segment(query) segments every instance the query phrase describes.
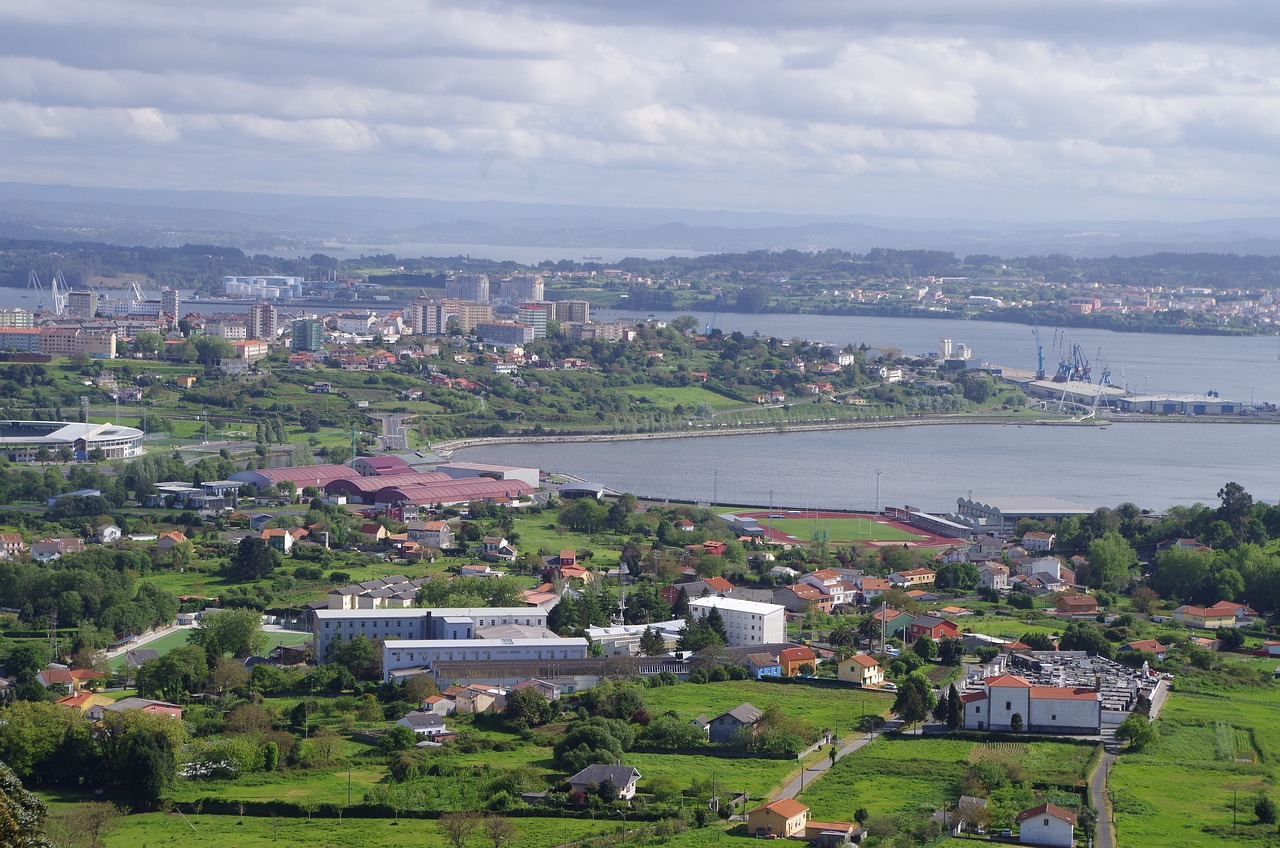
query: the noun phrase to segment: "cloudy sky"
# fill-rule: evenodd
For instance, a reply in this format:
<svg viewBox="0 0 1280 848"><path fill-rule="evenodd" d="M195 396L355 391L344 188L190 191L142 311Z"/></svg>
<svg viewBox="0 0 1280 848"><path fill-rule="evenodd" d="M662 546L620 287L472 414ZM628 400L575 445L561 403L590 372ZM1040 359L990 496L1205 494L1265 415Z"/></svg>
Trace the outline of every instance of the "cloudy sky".
<svg viewBox="0 0 1280 848"><path fill-rule="evenodd" d="M24 0L0 4L0 180L97 186L369 195L925 217L970 216L1004 220L1121 219L1187 220L1278 214L1274 187L1280 179L1280 6L1255 0L672 0L511 2L412 0Z"/></svg>

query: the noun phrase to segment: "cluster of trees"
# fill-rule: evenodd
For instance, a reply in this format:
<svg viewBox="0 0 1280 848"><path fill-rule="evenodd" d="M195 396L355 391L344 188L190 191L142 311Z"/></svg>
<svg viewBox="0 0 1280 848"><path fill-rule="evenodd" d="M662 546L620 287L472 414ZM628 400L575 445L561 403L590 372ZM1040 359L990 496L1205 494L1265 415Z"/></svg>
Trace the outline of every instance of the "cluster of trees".
<svg viewBox="0 0 1280 848"><path fill-rule="evenodd" d="M20 619L34 627L45 627L55 614L60 626L66 628L79 627L89 638L89 647L103 647L117 634L136 634L155 625L172 621L178 612L178 600L174 595L152 584L138 584L134 575L150 570L152 563L148 551L93 547L44 564L17 560L0 561L0 605L21 610Z"/></svg>

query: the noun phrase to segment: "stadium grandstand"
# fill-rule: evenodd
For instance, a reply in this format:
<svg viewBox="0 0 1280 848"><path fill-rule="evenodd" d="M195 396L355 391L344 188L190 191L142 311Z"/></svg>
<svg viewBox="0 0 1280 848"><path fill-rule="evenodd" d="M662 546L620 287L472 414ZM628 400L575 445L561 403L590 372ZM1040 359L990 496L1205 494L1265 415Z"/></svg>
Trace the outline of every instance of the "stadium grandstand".
<svg viewBox="0 0 1280 848"><path fill-rule="evenodd" d="M101 450L101 457L109 459L126 459L142 455L144 433L140 429L112 424L104 424L46 421L0 420L0 452L9 462L24 463L41 461L43 449L55 455L63 448L69 448L75 461L88 461L99 457L94 453Z"/></svg>

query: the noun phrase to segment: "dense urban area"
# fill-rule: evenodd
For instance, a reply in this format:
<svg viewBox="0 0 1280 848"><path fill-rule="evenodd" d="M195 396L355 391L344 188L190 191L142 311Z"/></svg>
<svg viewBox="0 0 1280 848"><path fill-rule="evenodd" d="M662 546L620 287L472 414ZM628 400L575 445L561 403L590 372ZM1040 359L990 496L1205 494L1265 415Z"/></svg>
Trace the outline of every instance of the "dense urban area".
<svg viewBox="0 0 1280 848"><path fill-rule="evenodd" d="M1042 344L1039 324L1242 334L1272 332L1280 259L1218 256L1013 260L922 251L784 253L526 267L459 260L271 260L221 248L144 249L9 243L0 259L20 305L0 308L0 801L0 842L18 845L366 845L513 846L698 845L766 838L901 848L981 842L1062 846L1272 844L1278 837L1274 740L1280 737L1280 509L1225 479L1214 503L1150 511L1137 480L1131 502L1095 509L1054 496L1008 497L995 480L979 481L946 512L890 504L859 512L780 504L738 507L731 492L703 501L650 500L552 469L466 461L453 453L484 440L608 439L972 421L1101 427L1140 417L1268 422L1277 412L1268 402L1122 389L1076 345ZM929 352L721 331L715 321L725 311L973 317L1034 323L1042 364L1030 370L986 361L947 337Z"/></svg>

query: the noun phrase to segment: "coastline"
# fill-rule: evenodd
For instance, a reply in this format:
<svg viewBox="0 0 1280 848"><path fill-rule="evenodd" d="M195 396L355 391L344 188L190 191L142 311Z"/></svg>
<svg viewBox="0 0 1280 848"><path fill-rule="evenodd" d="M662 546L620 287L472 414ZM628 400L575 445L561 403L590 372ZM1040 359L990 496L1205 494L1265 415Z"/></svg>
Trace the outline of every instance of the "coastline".
<svg viewBox="0 0 1280 848"><path fill-rule="evenodd" d="M967 415L963 416L923 416L915 418L878 421L841 422L782 426L702 429L695 431L673 431L648 433L598 434L518 435L462 438L438 442L430 446L430 450L450 452L489 445L617 442L688 438L707 438L727 436L777 434L821 431L875 429L899 427L985 425L1103 427L1113 424L1208 424L1267 425L1280 424L1280 419L1267 419L1256 417L1210 416L1183 417L1177 416L1119 416L1099 421L1039 420L998 415Z"/></svg>

